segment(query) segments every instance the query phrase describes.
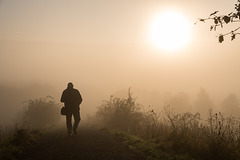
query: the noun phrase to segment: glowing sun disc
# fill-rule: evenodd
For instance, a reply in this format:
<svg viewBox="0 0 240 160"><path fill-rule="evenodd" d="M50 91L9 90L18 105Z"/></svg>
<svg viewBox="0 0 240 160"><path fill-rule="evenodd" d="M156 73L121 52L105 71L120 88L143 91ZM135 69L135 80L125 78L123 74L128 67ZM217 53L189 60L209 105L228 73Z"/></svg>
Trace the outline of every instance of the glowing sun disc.
<svg viewBox="0 0 240 160"><path fill-rule="evenodd" d="M166 51L174 51L186 46L190 39L190 25L188 21L184 16L177 12L171 11L166 11L156 16L151 25L150 30L150 39L152 44L156 47L162 49Z"/></svg>

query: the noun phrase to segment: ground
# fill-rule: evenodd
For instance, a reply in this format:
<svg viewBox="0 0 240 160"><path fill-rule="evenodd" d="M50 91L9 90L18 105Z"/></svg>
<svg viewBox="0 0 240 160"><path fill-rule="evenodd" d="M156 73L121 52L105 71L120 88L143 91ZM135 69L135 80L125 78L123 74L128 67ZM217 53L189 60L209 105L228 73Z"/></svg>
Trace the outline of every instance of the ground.
<svg viewBox="0 0 240 160"><path fill-rule="evenodd" d="M18 159L25 160L84 160L145 160L141 155L130 150L121 140L121 139L104 131L88 127L80 127L78 131L78 135L74 136L67 136L65 128L58 129L53 131L39 139L36 143L29 147L25 149L24 153Z"/></svg>

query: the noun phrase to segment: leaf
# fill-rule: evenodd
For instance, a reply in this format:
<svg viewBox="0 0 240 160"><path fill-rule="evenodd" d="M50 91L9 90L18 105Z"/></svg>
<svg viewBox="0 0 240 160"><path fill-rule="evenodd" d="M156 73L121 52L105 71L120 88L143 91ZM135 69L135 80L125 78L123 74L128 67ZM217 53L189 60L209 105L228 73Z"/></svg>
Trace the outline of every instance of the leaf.
<svg viewBox="0 0 240 160"><path fill-rule="evenodd" d="M212 16L219 12L220 11L216 11L212 13L209 15Z"/></svg>
<svg viewBox="0 0 240 160"><path fill-rule="evenodd" d="M215 26L211 26L210 29L210 31L212 31L214 27Z"/></svg>
<svg viewBox="0 0 240 160"><path fill-rule="evenodd" d="M223 25L221 21L220 20L221 28L223 28Z"/></svg>
<svg viewBox="0 0 240 160"><path fill-rule="evenodd" d="M221 44L224 40L224 36L222 35L221 34L218 38L218 39Z"/></svg>
<svg viewBox="0 0 240 160"><path fill-rule="evenodd" d="M214 22L217 26L218 22L218 19L214 18Z"/></svg>
<svg viewBox="0 0 240 160"><path fill-rule="evenodd" d="M231 41L235 39L236 38L236 34L232 33L231 40Z"/></svg>
<svg viewBox="0 0 240 160"><path fill-rule="evenodd" d="M231 20L229 16L224 16L223 19L224 20L227 25L230 21Z"/></svg>
<svg viewBox="0 0 240 160"><path fill-rule="evenodd" d="M237 13L235 13L231 16L234 18L238 18L238 17Z"/></svg>

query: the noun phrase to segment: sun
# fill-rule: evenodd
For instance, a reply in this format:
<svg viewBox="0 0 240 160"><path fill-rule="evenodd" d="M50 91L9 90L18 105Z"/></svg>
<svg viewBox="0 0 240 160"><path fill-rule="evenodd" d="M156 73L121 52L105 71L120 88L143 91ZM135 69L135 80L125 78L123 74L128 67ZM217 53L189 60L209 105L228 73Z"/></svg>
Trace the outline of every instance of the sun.
<svg viewBox="0 0 240 160"><path fill-rule="evenodd" d="M161 49L165 51L175 51L179 50L184 47L189 43L190 39L190 24L186 17L184 16L180 13L175 11L172 11L168 10L170 11L165 11L158 14L153 20L150 26L150 38L151 44L153 44L156 48Z"/></svg>

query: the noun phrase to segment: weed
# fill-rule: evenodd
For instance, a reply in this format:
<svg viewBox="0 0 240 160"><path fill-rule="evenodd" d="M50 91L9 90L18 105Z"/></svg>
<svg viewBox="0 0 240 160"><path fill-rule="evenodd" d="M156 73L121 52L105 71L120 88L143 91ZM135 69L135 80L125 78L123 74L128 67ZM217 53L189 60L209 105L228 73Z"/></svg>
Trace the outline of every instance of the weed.
<svg viewBox="0 0 240 160"><path fill-rule="evenodd" d="M122 99L111 96L109 101L105 101L98 109L96 116L104 127L121 131L124 133L119 134L129 146L131 149L139 151L148 157L148 159L164 159L168 160L172 159L181 160L189 159L222 160L235 160L240 159L240 121L234 117L226 117L221 113L215 113L211 110L209 110L209 115L207 121L202 121L200 113L194 113L196 114L188 113L176 114L170 106L166 106L161 114L157 114L152 110L145 111L142 106L136 103L134 98L132 98L132 94L129 89L128 98Z"/></svg>
<svg viewBox="0 0 240 160"><path fill-rule="evenodd" d="M3 132L3 130L5 129L1 128L1 132L0 139L1 139L0 144L0 159L9 160L15 160L17 156L21 154L23 152L23 148L27 146L32 144L34 142L41 136L43 135L43 132L37 129L32 129L28 127L24 126L17 126L13 129L8 129L8 131Z"/></svg>

